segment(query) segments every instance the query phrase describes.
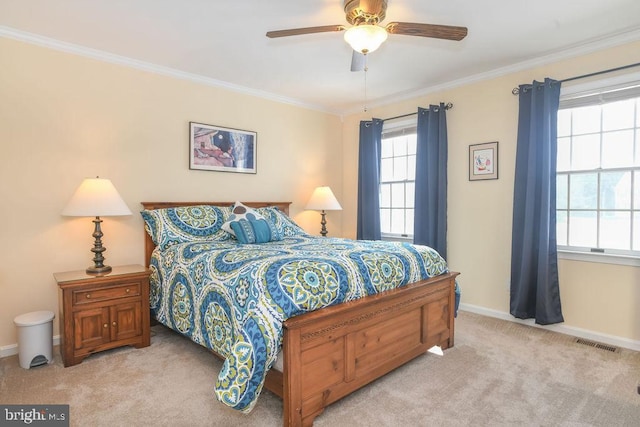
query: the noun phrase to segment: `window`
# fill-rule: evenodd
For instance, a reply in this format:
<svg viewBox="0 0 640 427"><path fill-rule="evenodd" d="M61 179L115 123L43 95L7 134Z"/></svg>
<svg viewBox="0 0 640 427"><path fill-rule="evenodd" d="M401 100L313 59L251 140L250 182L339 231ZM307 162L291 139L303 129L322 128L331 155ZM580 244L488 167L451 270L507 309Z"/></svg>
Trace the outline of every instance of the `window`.
<svg viewBox="0 0 640 427"><path fill-rule="evenodd" d="M559 250L640 257L640 84L630 88L606 91L561 100L558 116L557 191L557 237Z"/></svg>
<svg viewBox="0 0 640 427"><path fill-rule="evenodd" d="M415 177L416 161L416 128L415 124L383 130L381 149L380 194L380 209L381 231L383 237L408 238L413 237L414 219Z"/></svg>

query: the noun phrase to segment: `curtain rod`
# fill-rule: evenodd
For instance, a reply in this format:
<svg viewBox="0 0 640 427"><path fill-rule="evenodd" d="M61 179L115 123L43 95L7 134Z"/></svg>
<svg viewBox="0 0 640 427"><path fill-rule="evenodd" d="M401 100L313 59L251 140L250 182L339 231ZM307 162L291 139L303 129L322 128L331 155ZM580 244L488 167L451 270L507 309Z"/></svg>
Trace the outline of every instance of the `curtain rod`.
<svg viewBox="0 0 640 427"><path fill-rule="evenodd" d="M559 81L561 83L590 77L603 74L609 73L626 69L635 67L640 66L640 62L631 64L610 69L604 70L583 75L567 78ZM519 95L519 87L515 87L512 91L512 95Z"/></svg>
<svg viewBox="0 0 640 427"><path fill-rule="evenodd" d="M402 118L411 116L419 114L416 112L412 112L414 113L410 113L402 115L392 117L384 119L380 119L384 122L385 121L387 121ZM445 105L445 110L448 110L453 108L453 104L450 102Z"/></svg>

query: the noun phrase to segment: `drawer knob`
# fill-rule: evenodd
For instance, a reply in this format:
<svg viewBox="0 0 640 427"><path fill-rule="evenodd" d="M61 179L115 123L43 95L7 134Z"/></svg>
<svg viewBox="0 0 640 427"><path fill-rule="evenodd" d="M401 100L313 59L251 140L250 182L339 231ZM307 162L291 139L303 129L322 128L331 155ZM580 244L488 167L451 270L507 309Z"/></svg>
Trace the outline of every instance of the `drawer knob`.
<svg viewBox="0 0 640 427"><path fill-rule="evenodd" d="M126 290L126 293L130 293L130 289L128 287Z"/></svg>
<svg viewBox="0 0 640 427"><path fill-rule="evenodd" d="M103 328L108 328L108 324L106 322L103 326Z"/></svg>
<svg viewBox="0 0 640 427"><path fill-rule="evenodd" d="M116 326L116 322L114 321L112 322L112 326L116 327L114 326Z"/></svg>
<svg viewBox="0 0 640 427"><path fill-rule="evenodd" d="M91 294L86 294L86 298L89 299L91 298Z"/></svg>

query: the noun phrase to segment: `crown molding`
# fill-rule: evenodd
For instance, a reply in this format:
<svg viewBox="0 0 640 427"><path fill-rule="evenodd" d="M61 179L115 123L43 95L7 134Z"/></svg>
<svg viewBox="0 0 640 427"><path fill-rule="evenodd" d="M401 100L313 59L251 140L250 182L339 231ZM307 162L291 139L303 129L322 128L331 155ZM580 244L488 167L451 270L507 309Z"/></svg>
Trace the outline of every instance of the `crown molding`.
<svg viewBox="0 0 640 427"><path fill-rule="evenodd" d="M406 91L369 103L368 109L386 106L399 102L428 95L434 93L452 89L477 82L491 79L564 60L640 40L640 28L635 28L607 36L594 39L535 58L470 76L436 85L420 90ZM343 114L352 114L362 112L354 109Z"/></svg>
<svg viewBox="0 0 640 427"><path fill-rule="evenodd" d="M190 81L196 83L220 88L277 102L331 114L339 115L339 112L329 110L320 106L304 103L296 99L285 97L268 92L250 88L171 68L91 48L62 41L0 25L0 37L3 37L89 58L124 66L169 77Z"/></svg>
<svg viewBox="0 0 640 427"><path fill-rule="evenodd" d="M299 100L210 78L200 75L186 72L74 44L58 40L0 25L0 36L60 51L174 78L191 81L195 83L216 87L277 102L339 116L343 118L347 115L362 113L360 107L349 108L341 111L330 110L321 106L304 103ZM634 28L616 34L594 39L532 59L463 78L435 85L419 90L410 90L391 95L369 103L368 109L386 106L395 103L412 99L474 83L549 64L555 62L640 40L640 28Z"/></svg>

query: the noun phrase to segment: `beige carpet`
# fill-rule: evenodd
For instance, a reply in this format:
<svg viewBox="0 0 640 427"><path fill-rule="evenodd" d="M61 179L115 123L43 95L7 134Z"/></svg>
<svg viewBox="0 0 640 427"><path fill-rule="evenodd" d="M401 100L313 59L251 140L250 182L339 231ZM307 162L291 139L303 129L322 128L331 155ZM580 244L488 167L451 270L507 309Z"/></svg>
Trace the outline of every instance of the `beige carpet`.
<svg viewBox="0 0 640 427"><path fill-rule="evenodd" d="M574 338L552 332L464 312L460 312L456 325L456 346L446 351L443 357L426 354L328 408L315 422L315 426L462 426L640 426L640 395L636 392L640 378L640 353L622 349L616 353L575 343ZM27 370L19 368L17 356L0 359L0 404L70 404L71 426L280 426L282 422L282 403L274 394L264 391L254 411L245 416L214 401L212 387L221 363L204 349L160 326L154 326L151 347L143 349L124 348L93 355L77 366L64 369L56 348L55 363Z"/></svg>

